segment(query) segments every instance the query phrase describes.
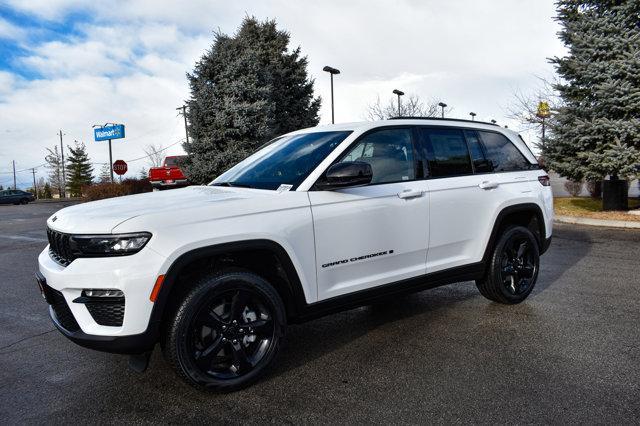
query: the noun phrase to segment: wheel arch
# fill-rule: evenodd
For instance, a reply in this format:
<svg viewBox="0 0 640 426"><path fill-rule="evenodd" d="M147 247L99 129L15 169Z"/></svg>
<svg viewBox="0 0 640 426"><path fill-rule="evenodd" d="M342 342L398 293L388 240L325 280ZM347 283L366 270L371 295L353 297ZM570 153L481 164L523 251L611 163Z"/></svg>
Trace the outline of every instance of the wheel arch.
<svg viewBox="0 0 640 426"><path fill-rule="evenodd" d="M491 255L491 252L502 230L507 226L515 224L523 226L529 229L534 235L538 243L540 254L542 254L546 248L545 240L546 236L546 230L543 212L540 206L535 203L522 203L504 207L498 214L495 220L482 260L486 263Z"/></svg>
<svg viewBox="0 0 640 426"><path fill-rule="evenodd" d="M210 267L212 272L217 268L223 268L227 266L249 266L235 263L234 259L243 259L246 263L252 256L273 256L273 258L261 257L258 262L264 268L246 268L268 279L283 299L288 317L297 317L300 306L306 305L306 300L299 275L287 251L277 242L265 239L255 239L217 244L194 249L180 255L171 265L164 275L164 279L153 308L150 319L150 325L158 330L166 315L172 310L172 305L189 286L181 286L181 279L191 272L201 272ZM278 269L282 272L276 276L265 276L264 266L268 264L269 260L276 260L278 264L273 266L272 274ZM189 271L190 267L194 267L194 271Z"/></svg>

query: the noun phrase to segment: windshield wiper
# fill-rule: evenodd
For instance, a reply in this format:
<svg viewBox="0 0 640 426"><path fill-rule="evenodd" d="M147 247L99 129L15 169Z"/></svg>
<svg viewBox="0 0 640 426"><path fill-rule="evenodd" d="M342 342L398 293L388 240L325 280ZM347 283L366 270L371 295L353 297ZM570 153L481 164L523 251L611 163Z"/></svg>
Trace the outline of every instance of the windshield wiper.
<svg viewBox="0 0 640 426"><path fill-rule="evenodd" d="M236 187L249 188L253 188L253 186L246 184L235 182L221 182L217 183L213 183L213 186L219 186Z"/></svg>

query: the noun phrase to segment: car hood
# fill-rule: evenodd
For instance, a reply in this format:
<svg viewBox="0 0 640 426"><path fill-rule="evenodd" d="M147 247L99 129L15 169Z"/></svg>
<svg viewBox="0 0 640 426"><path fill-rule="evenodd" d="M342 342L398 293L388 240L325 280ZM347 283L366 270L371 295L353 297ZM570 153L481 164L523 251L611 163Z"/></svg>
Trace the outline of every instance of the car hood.
<svg viewBox="0 0 640 426"><path fill-rule="evenodd" d="M201 207L210 207L214 205L219 217L220 211L228 210L231 215L231 209L225 208L234 201L243 200L250 201L257 198L272 197L279 195L276 191L257 190L241 188L226 188L207 186L191 186L185 188L119 197L79 204L62 209L51 216L46 222L49 227L60 232L77 234L82 233L111 233L116 226L135 217L163 213L177 215L183 215L186 211Z"/></svg>

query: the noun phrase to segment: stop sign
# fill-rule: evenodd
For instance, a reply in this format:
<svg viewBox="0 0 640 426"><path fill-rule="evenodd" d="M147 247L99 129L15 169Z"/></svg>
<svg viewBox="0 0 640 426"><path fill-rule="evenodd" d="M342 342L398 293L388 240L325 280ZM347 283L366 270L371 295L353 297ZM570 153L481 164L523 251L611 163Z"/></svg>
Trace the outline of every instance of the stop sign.
<svg viewBox="0 0 640 426"><path fill-rule="evenodd" d="M122 160L116 160L113 164L113 170L116 174L120 175L124 175L127 171L128 167L126 162Z"/></svg>

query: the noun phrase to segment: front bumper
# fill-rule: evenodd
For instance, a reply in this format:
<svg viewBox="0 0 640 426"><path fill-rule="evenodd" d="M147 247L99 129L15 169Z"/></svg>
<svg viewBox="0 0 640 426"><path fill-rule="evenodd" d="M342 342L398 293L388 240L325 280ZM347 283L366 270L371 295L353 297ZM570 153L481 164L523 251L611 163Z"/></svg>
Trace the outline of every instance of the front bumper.
<svg viewBox="0 0 640 426"><path fill-rule="evenodd" d="M68 267L63 267L52 260L46 247L39 257L39 270L36 274L36 278L45 298L49 304L50 315L55 326L69 339L82 346L102 351L118 353L141 353L151 349L158 338L158 324L149 322L154 304L149 299L153 286L165 259L154 251L146 248L136 255L115 257L76 259ZM124 314L120 325L104 325L90 310L90 306L79 301L84 289L117 289L124 293Z"/></svg>

